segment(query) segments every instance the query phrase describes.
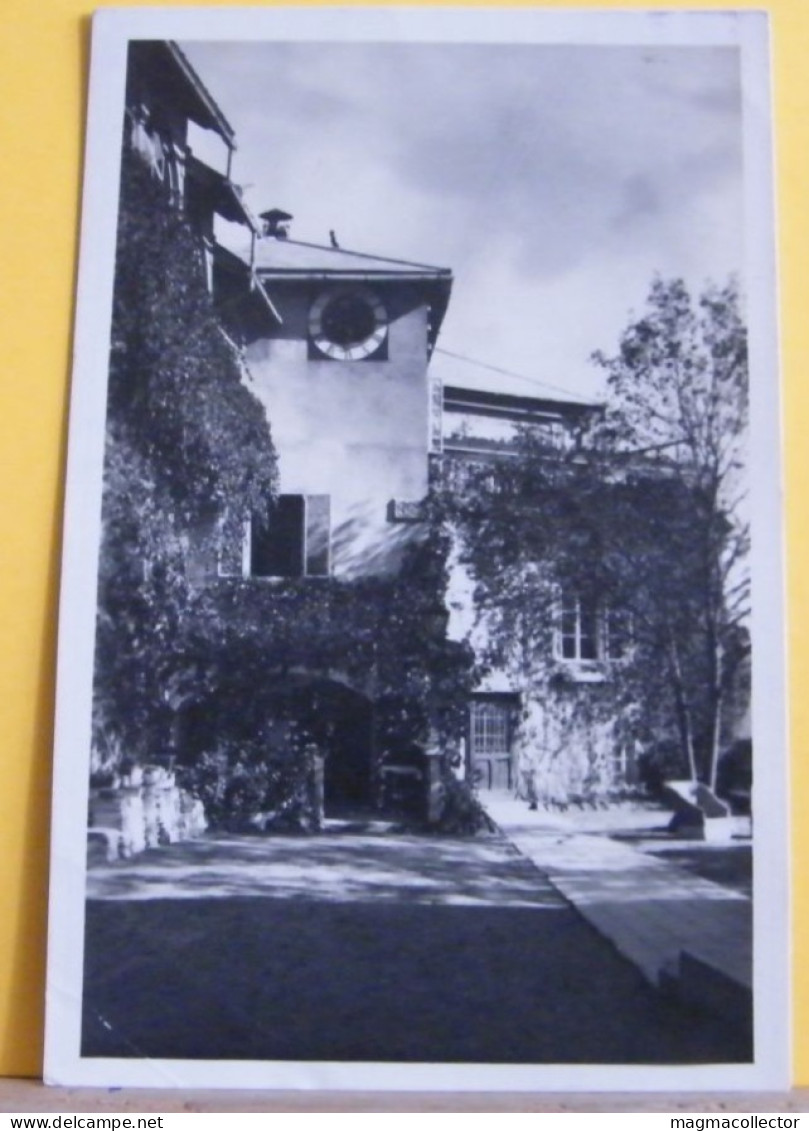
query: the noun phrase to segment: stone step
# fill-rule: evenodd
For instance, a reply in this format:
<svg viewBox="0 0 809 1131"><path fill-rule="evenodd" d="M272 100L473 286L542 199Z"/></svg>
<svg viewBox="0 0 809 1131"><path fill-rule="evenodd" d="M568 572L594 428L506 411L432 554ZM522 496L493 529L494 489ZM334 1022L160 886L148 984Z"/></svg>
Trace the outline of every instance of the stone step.
<svg viewBox="0 0 809 1131"><path fill-rule="evenodd" d="M530 859L577 911L635 967L651 985L676 994L690 1005L722 1010L725 1006L736 1015L749 1019L752 990L752 905L744 895L687 871L677 865L601 835L576 833L574 821L529 812L523 804L498 798L485 805L501 831L522 854Z"/></svg>
<svg viewBox="0 0 809 1131"><path fill-rule="evenodd" d="M723 1017L736 1026L750 1026L753 1013L752 985L746 984L714 965L699 958L685 949L672 967L662 969L659 974L659 988L669 997L686 1006L702 1012L709 1012Z"/></svg>

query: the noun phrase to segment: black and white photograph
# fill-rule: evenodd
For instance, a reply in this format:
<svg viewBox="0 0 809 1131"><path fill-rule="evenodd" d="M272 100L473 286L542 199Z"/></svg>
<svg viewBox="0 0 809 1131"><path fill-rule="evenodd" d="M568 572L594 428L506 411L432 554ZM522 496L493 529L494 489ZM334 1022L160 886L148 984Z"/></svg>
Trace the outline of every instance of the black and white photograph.
<svg viewBox="0 0 809 1131"><path fill-rule="evenodd" d="M778 396L766 17L758 13L642 13L365 9L189 11L107 11L96 17L91 75L61 600L45 1079L56 1083L454 1089L756 1088L788 1084L788 894Z"/></svg>

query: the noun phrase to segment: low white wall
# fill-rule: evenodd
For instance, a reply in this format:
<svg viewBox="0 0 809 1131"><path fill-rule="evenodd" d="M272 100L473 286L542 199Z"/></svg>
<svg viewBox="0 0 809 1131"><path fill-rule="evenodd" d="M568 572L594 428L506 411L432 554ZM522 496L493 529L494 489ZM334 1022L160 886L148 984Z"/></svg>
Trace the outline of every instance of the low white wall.
<svg viewBox="0 0 809 1131"><path fill-rule="evenodd" d="M201 834L208 827L202 802L177 787L173 773L160 767L138 768L114 787L91 790L89 830L91 846L95 843L108 860L126 858L150 848L191 839Z"/></svg>

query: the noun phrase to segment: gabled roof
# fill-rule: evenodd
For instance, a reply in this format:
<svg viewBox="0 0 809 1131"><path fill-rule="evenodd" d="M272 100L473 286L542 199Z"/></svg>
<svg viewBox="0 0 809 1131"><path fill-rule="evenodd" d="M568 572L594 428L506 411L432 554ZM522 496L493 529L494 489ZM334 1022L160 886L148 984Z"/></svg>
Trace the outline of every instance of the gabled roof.
<svg viewBox="0 0 809 1131"><path fill-rule="evenodd" d="M273 237L255 240L252 264L256 276L262 283L271 284L285 280L328 280L352 282L417 282L425 290L430 309L428 328L428 351L431 356L447 309L452 281L452 270L398 259L370 255L345 249ZM242 252L245 261L251 261L251 251Z"/></svg>
<svg viewBox="0 0 809 1131"><path fill-rule="evenodd" d="M309 277L344 276L351 278L373 277L378 278L451 280L451 270L398 259L370 255L335 247L292 240L270 237L256 241L254 268L265 277L291 277L298 275Z"/></svg>

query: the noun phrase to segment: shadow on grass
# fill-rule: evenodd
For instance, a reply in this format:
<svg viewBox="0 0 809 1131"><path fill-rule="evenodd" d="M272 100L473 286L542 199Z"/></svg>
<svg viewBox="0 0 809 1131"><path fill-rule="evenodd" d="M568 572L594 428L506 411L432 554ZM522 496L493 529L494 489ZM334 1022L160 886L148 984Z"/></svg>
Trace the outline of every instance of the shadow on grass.
<svg viewBox="0 0 809 1131"><path fill-rule="evenodd" d="M572 909L559 900L530 907L487 907L231 897L226 899L99 901L88 902L82 1052L85 1056L203 1059L635 1064L741 1062L751 1059L749 1031L663 1001Z"/></svg>
<svg viewBox="0 0 809 1131"><path fill-rule="evenodd" d="M750 844L732 845L711 845L707 846L668 848L658 853L651 847L644 849L701 877L731 889L751 898L753 893L752 870L752 848Z"/></svg>
<svg viewBox="0 0 809 1131"><path fill-rule="evenodd" d="M326 836L286 838L217 837L203 839L148 852L128 862L92 868L87 882L90 898L115 900L269 898L280 900L300 898L331 901L394 902L504 906L540 906L560 900L535 868L500 837L464 840L412 836Z"/></svg>

